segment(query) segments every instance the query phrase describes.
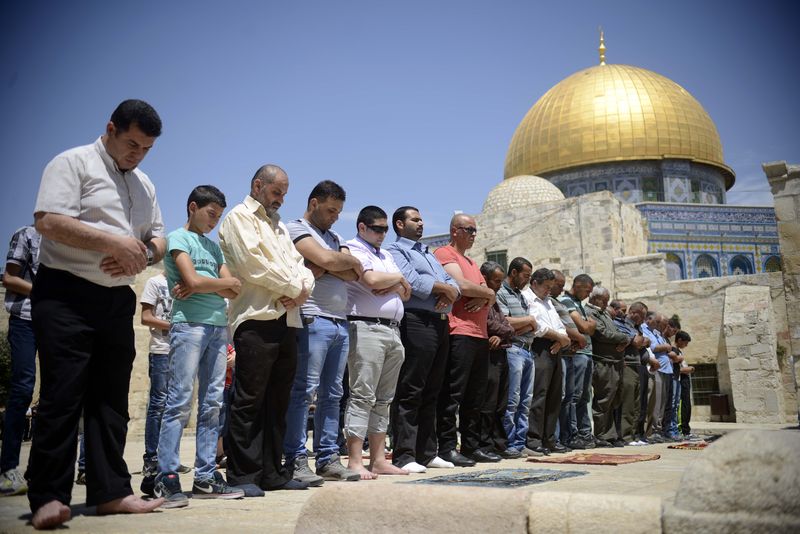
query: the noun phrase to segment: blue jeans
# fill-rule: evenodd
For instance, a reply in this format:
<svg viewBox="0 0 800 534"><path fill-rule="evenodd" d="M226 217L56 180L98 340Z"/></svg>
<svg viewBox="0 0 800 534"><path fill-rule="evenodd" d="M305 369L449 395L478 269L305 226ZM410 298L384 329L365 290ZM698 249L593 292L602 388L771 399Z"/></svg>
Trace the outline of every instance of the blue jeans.
<svg viewBox="0 0 800 534"><path fill-rule="evenodd" d="M149 353L149 368L150 388L148 405L145 424L145 452L142 459L146 462L156 462L159 437L162 418L166 403L168 390L170 354L163 354Z"/></svg>
<svg viewBox="0 0 800 534"><path fill-rule="evenodd" d="M681 384L678 374L678 379L672 378L672 397L669 404L670 416L668 425L665 429L665 433L672 437L678 436L678 416L681 399Z"/></svg>
<svg viewBox="0 0 800 534"><path fill-rule="evenodd" d="M336 321L323 317L315 317L312 323L306 324L302 330L298 330L298 361L286 418L287 428L283 446L287 463L292 461L298 456L306 454L307 422L309 406L316 391L317 401L314 416L313 449L316 455L316 466L327 464L333 454L338 454L339 448L337 441L341 400L343 393L342 383L349 347L348 325L346 321Z"/></svg>
<svg viewBox="0 0 800 534"><path fill-rule="evenodd" d="M7 338L11 349L11 373L8 398L5 414L2 449L0 456L0 473L15 468L19 465L20 452L23 434L26 423L26 413L31 403L36 377L36 355L37 347L33 330L32 321L10 316Z"/></svg>
<svg viewBox="0 0 800 534"><path fill-rule="evenodd" d="M507 349L507 356L509 372L509 395L507 407L503 422L504 429L508 437L508 448L520 450L525 446L529 424L528 417L533 394L534 370L533 360L530 352L520 347L512 346Z"/></svg>
<svg viewBox="0 0 800 534"><path fill-rule="evenodd" d="M216 466L216 451L219 432L219 416L223 396L228 336L227 327L193 323L173 323L170 329L170 353L168 393L162 419L157 452L160 473L176 472L180 464L180 441L183 429L188 423L195 377L198 381L198 408L196 437L195 480L212 479Z"/></svg>
<svg viewBox="0 0 800 534"><path fill-rule="evenodd" d="M571 439L578 437L585 439L592 439L591 390L593 368L593 364L591 356L578 353L573 358L574 383L570 416L570 427Z"/></svg>

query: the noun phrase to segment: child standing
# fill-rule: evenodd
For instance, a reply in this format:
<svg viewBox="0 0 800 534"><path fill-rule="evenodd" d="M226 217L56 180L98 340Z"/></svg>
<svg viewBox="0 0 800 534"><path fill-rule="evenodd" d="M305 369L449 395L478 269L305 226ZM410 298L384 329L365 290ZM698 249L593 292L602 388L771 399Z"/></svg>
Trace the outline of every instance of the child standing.
<svg viewBox="0 0 800 534"><path fill-rule="evenodd" d="M244 491L228 487L221 473L215 470L216 445L219 433L219 414L223 396L228 338L225 298L236 298L241 288L241 282L229 273L219 246L204 235L216 226L226 206L224 194L212 186L197 186L190 195L187 204L188 221L185 226L169 234L165 264L169 286L174 297L170 333L170 375L166 405L162 420L157 453L159 472L155 484L155 496L165 498L164 508L188 506L188 497L182 492L178 473L180 440L189 416L194 380L198 378L198 407L194 482L192 492L194 498L242 498Z"/></svg>

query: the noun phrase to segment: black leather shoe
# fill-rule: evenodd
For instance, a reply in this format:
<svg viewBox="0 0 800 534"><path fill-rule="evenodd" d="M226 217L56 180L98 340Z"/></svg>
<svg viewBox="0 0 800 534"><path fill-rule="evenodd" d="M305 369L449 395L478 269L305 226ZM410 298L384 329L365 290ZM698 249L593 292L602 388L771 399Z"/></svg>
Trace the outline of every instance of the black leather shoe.
<svg viewBox="0 0 800 534"><path fill-rule="evenodd" d="M550 455L550 451L549 449L545 447L540 446L532 449L533 451L538 452L544 455Z"/></svg>
<svg viewBox="0 0 800 534"><path fill-rule="evenodd" d="M549 447L552 453L565 453L570 452L573 450L572 449L561 444L558 443L553 446Z"/></svg>
<svg viewBox="0 0 800 534"><path fill-rule="evenodd" d="M586 449L586 445L585 441L580 438L575 438L567 443L567 447L568 447L572 449Z"/></svg>
<svg viewBox="0 0 800 534"><path fill-rule="evenodd" d="M474 451L469 457L476 462L485 463L489 463L498 462L502 459L500 456L490 452L486 452L481 450Z"/></svg>
<svg viewBox="0 0 800 534"><path fill-rule="evenodd" d="M611 443L615 446L613 447L624 447L626 446L626 442L620 438L616 439Z"/></svg>
<svg viewBox="0 0 800 534"><path fill-rule="evenodd" d="M595 441L596 447L601 448L609 448L614 446L613 444L605 440L604 440L597 438Z"/></svg>
<svg viewBox="0 0 800 534"><path fill-rule="evenodd" d="M444 453L440 453L440 457L446 461L448 461L459 467L471 467L475 465L475 461L461 454L454 450Z"/></svg>
<svg viewBox="0 0 800 534"><path fill-rule="evenodd" d="M522 453L515 449L506 449L506 450L495 453L502 458L507 459L517 459L522 457Z"/></svg>

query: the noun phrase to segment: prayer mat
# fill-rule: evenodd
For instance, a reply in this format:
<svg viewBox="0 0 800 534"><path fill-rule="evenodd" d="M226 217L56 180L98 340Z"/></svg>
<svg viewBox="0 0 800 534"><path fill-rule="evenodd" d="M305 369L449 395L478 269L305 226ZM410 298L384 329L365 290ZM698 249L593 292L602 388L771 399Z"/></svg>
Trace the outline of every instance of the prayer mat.
<svg viewBox="0 0 800 534"><path fill-rule="evenodd" d="M669 449L698 450L702 450L710 444L705 441L701 441L699 442L685 442L674 444L668 446Z"/></svg>
<svg viewBox="0 0 800 534"><path fill-rule="evenodd" d="M418 484L435 484L457 486L472 486L506 488L512 488L553 481L568 478L586 475L588 472L578 471L562 471L546 469L490 469L481 471L441 476L403 483Z"/></svg>
<svg viewBox="0 0 800 534"><path fill-rule="evenodd" d="M634 455L620 454L584 453L578 453L573 455L561 456L537 457L526 459L530 462L545 463L581 464L598 465L618 465L659 459L661 455L655 454L632 454Z"/></svg>

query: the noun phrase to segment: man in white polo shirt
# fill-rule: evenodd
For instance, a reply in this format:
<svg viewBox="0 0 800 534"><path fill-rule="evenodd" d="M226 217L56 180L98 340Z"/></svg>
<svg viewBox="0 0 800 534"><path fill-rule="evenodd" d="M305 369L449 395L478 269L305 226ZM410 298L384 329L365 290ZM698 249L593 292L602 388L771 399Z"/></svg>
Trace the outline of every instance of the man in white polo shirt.
<svg viewBox="0 0 800 534"><path fill-rule="evenodd" d="M389 228L385 211L376 206L367 206L360 211L357 220L357 236L346 243L351 253L363 265L363 274L358 281L348 282L348 315L350 340L348 360L350 393L344 419L344 431L349 452L348 469L359 473L363 480L374 479L378 474L397 475L410 473L386 460L384 451L390 404L393 399L399 374L404 358L404 349L400 335L399 325L404 313L403 302L411 296L411 288L388 252L380 248ZM365 437L369 440L370 460L368 469L362 465L362 450Z"/></svg>
<svg viewBox="0 0 800 534"><path fill-rule="evenodd" d="M45 168L34 211L36 228L42 236L39 268L31 296L34 333L39 344L41 379L40 401L27 474L30 481L29 498L34 528L54 528L69 520L71 494L79 419L83 413L86 444L87 506L96 505L98 514L148 512L159 506L163 500L144 501L133 494L123 453L127 434L129 381L135 354L133 322L137 296L129 286L146 266L160 260L165 251L164 229L153 183L137 168L161 132L161 120L151 105L139 100L126 100L115 109L103 135L92 144L72 149L55 157Z"/></svg>

